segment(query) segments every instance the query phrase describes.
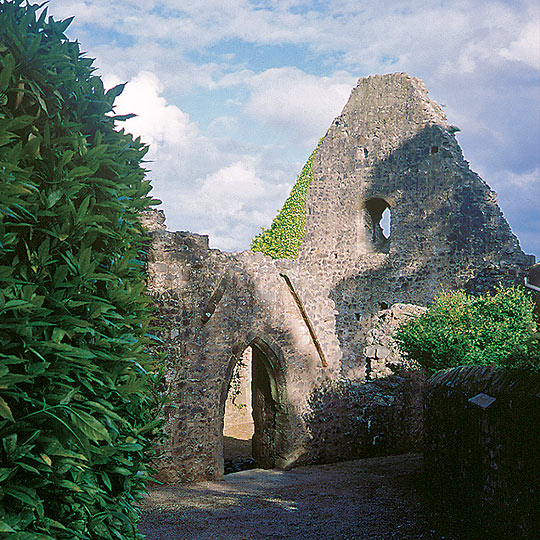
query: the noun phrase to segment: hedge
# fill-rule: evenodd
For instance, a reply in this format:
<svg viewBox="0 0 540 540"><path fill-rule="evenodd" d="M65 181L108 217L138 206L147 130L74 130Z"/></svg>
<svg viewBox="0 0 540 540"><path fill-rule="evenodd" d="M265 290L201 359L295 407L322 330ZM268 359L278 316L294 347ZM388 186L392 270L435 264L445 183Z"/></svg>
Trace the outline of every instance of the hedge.
<svg viewBox="0 0 540 540"><path fill-rule="evenodd" d="M150 314L145 288L144 237L137 215L153 202L141 163L148 148L114 125L127 117L115 116L112 105L124 86L105 91L101 80L94 73L93 61L82 54L77 42L70 41L64 34L71 20L56 21L38 6L15 0L0 2L0 538L24 540L61 539L136 538L137 501L148 478L153 439L160 428L155 409L161 404L156 390L159 374L146 352Z"/></svg>
<svg viewBox="0 0 540 540"><path fill-rule="evenodd" d="M534 314L534 304L529 293L521 288L512 287L498 289L494 295L480 297L469 295L462 291L446 292L437 297L428 311L418 317L408 321L398 329L395 338L402 352L411 359L417 362L429 372L465 365L497 365L511 368L518 367L536 370L540 369L540 355L539 336L536 332L537 324Z"/></svg>

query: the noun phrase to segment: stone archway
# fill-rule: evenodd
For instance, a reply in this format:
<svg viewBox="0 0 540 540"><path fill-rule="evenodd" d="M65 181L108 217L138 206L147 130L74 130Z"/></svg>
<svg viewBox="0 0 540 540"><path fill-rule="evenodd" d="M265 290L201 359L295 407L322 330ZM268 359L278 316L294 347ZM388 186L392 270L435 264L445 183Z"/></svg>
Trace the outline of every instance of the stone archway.
<svg viewBox="0 0 540 540"><path fill-rule="evenodd" d="M246 381L240 391L243 398L250 394L251 401L250 405L253 424L253 434L251 440L251 455L254 461L254 466L267 469L281 466L280 465L286 438L289 419L285 388L285 378L276 354L266 341L260 338L254 338L237 354L231 359L230 374L223 395L231 397L229 391L231 384L235 384L233 373L238 362L243 358L244 366L248 361L251 365L248 374L244 368L244 375L250 375L249 392L246 391ZM235 431L226 421L235 421L227 410L225 399L222 408L224 419L224 458L231 458L231 444L242 450L239 440L232 440L231 436ZM246 414L235 416L238 422L246 422ZM246 432L245 426L236 432ZM243 461L244 456L240 456L239 460Z"/></svg>

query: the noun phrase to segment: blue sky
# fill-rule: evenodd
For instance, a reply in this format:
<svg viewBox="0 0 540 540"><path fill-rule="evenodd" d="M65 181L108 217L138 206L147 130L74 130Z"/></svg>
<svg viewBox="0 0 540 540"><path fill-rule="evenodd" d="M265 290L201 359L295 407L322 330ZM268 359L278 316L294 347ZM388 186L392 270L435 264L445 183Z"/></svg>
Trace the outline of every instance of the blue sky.
<svg viewBox="0 0 540 540"><path fill-rule="evenodd" d="M149 171L156 197L162 199L169 229L209 234L212 247L228 250L248 249L250 238L269 224L286 197L311 150L341 110L358 78L369 75L404 71L424 80L432 98L443 104L450 123L461 127L458 139L471 166L498 193L500 206L526 252L540 256L540 11L537 0L388 0L338 0L316 1L292 0L120 0L49 0L48 10L56 18L76 17L67 33L93 58L107 87L128 81L124 94L118 99L118 113L134 112L140 115L125 126L151 145Z"/></svg>

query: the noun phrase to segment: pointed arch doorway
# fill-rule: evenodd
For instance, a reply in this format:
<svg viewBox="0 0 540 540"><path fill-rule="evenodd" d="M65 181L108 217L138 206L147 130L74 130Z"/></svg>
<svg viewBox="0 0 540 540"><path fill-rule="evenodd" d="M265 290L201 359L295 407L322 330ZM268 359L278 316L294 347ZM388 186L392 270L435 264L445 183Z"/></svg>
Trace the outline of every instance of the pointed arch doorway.
<svg viewBox="0 0 540 540"><path fill-rule="evenodd" d="M284 443L287 420L287 408L285 400L285 387L283 374L276 355L264 340L255 338L241 351L231 359L222 408L224 421L223 426L223 450L225 466L225 473L255 467L268 469L275 467Z"/></svg>

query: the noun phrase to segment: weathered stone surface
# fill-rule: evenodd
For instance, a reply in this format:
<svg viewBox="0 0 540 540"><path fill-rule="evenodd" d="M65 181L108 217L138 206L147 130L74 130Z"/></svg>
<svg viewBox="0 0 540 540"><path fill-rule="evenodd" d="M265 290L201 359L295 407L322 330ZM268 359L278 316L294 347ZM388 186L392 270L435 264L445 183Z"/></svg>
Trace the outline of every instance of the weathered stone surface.
<svg viewBox="0 0 540 540"><path fill-rule="evenodd" d="M166 352L167 391L175 406L168 409L166 428L171 438L162 449L159 478L167 481L219 478L223 471L222 439L225 402L234 367L247 347L253 347L253 378L254 456L260 465L283 467L315 461L328 461L415 449L421 441L420 374L400 357L391 336L401 322L421 312L440 291L466 286L477 292L491 288L496 280L520 281L532 259L524 254L497 206L495 194L468 166L439 105L429 100L423 82L401 73L360 79L342 113L331 125L313 161L313 179L306 198L306 233L297 261L273 260L257 252L226 253L209 249L207 237L183 232L170 233L163 228L161 216L152 229L148 263L150 291L156 302L156 316ZM391 211L391 231L387 239L378 221L386 209Z"/></svg>
<svg viewBox="0 0 540 540"><path fill-rule="evenodd" d="M540 374L506 370L491 366L459 367L438 373L427 381L425 388L425 450L424 459L426 474L432 484L433 492L443 505L454 504L471 519L480 521L489 538L513 538L527 540L537 539L540 528L540 461L539 457L540 439Z"/></svg>

